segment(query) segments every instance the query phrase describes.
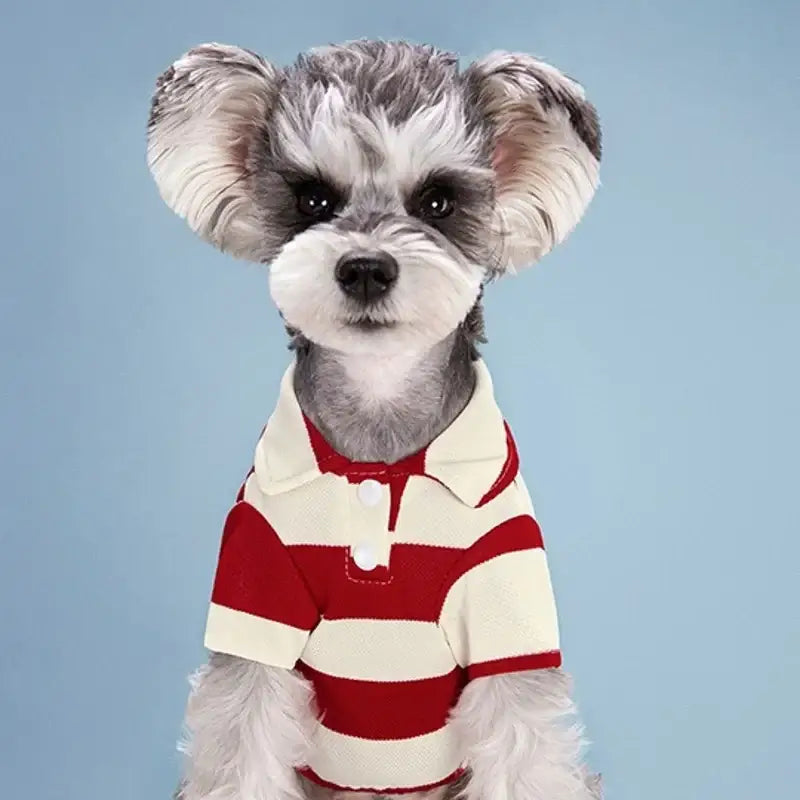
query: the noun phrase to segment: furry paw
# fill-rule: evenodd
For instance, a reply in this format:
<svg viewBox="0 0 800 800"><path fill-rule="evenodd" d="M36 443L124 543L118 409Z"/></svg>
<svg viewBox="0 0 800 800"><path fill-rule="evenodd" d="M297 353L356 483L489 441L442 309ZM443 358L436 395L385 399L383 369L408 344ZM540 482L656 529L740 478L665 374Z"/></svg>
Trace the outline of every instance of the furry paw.
<svg viewBox="0 0 800 800"><path fill-rule="evenodd" d="M603 800L602 773L587 775L586 782L586 786L589 791L592 800Z"/></svg>

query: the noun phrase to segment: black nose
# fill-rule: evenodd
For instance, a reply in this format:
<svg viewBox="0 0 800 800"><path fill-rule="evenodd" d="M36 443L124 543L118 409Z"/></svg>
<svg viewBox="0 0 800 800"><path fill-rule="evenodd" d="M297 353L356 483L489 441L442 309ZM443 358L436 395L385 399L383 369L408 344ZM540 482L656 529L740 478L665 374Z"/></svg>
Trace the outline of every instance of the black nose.
<svg viewBox="0 0 800 800"><path fill-rule="evenodd" d="M349 296L364 302L374 301L386 293L397 279L398 273L398 265L395 259L387 253L381 252L367 255L353 256L345 256L340 259L335 268L335 277L342 290Z"/></svg>

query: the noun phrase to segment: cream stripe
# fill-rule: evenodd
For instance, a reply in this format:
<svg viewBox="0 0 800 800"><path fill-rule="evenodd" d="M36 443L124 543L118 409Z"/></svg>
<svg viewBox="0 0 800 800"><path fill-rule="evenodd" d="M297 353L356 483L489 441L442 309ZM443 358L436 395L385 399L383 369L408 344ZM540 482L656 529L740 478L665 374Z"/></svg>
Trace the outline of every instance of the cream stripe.
<svg viewBox="0 0 800 800"><path fill-rule="evenodd" d="M211 603L208 614L204 643L207 649L278 667L291 668L295 665L308 638L308 632L283 623L263 618L217 604Z"/></svg>
<svg viewBox="0 0 800 800"><path fill-rule="evenodd" d="M408 739L390 740L369 740L341 734L320 725L315 734L314 751L309 765L320 778L335 785L356 789L410 788L432 784L445 779L462 765L455 736L450 727L444 727L432 733Z"/></svg>
<svg viewBox="0 0 800 800"><path fill-rule="evenodd" d="M335 546L351 546L371 534L381 541L390 541L384 526L389 514L388 492L384 494L379 505L373 508L362 508L357 495L358 487L347 483L346 478L326 473L313 482L286 494L266 495L261 491L255 474L250 476L245 485L244 499L258 510L275 530L279 538L287 545L320 544ZM466 549L493 528L513 517L530 514L531 507L528 495L519 477L491 502L475 510L454 499L448 489L428 477L411 476L404 491L396 530L391 535L392 543L425 545ZM354 527L368 528L360 532Z"/></svg>
<svg viewBox="0 0 800 800"><path fill-rule="evenodd" d="M392 537L393 542L416 544L464 549L468 548L489 531L511 518L530 513L526 496L520 489L516 482L512 483L493 500L479 508L472 508L453 500L447 489L429 478L413 476L408 481L403 497L397 528Z"/></svg>
<svg viewBox="0 0 800 800"><path fill-rule="evenodd" d="M494 399L492 379L484 360L477 360L474 365L476 383L471 399L455 419L429 446L426 453L426 467L459 463L499 459L501 464L506 460L506 436L502 414Z"/></svg>
<svg viewBox="0 0 800 800"><path fill-rule="evenodd" d="M481 359L475 363L476 386L469 403L449 426L431 443L426 452L425 471L440 480L470 506L475 506L489 489L500 473L507 457L506 433L502 414L494 399L492 381L488 369Z"/></svg>
<svg viewBox="0 0 800 800"><path fill-rule="evenodd" d="M296 487L292 492L267 495L261 489L256 475L251 475L245 485L244 500L257 509L275 531L281 541L287 545L310 544L338 546L348 546L353 543L348 524L351 493L355 495L356 487L349 487L346 478L332 474L325 474L310 483Z"/></svg>
<svg viewBox="0 0 800 800"><path fill-rule="evenodd" d="M536 518L536 514L530 494L522 472L520 471L517 475L515 482L520 495L521 501L524 506L524 513Z"/></svg>
<svg viewBox="0 0 800 800"><path fill-rule="evenodd" d="M256 446L254 460L255 474L262 491L269 495L290 490L320 475L301 410L294 391L293 384L296 362L292 361L281 378L278 402Z"/></svg>
<svg viewBox="0 0 800 800"><path fill-rule="evenodd" d="M407 681L444 675L452 671L456 665L443 634L437 623L405 620L345 619L341 620L323 620L313 632L301 659L312 668L333 676L368 681Z"/></svg>
<svg viewBox="0 0 800 800"><path fill-rule="evenodd" d="M456 581L446 597L440 621L455 657L461 666L492 660L557 650L559 646L558 625L554 598L544 549L532 549L503 554L477 566Z"/></svg>

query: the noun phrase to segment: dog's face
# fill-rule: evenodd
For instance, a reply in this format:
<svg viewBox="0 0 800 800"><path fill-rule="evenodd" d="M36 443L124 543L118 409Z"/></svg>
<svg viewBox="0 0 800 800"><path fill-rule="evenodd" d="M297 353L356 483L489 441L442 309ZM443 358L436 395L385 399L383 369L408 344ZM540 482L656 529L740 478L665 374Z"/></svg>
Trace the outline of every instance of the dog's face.
<svg viewBox="0 0 800 800"><path fill-rule="evenodd" d="M536 261L566 236L580 218L597 185L600 143L596 114L577 84L531 56L497 53L460 72L455 55L408 43L363 41L313 50L288 69L277 69L247 50L209 44L192 50L159 78L149 123L148 160L164 199L203 237L237 257L271 264L271 294L288 326L318 344L346 352L386 353L426 349L445 338L466 318L487 278Z"/></svg>

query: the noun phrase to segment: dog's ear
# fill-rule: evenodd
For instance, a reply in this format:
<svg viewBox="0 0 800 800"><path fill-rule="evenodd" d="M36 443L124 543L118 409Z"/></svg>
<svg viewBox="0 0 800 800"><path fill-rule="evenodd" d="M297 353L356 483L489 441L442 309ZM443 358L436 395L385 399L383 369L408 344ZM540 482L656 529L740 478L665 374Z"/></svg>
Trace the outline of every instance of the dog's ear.
<svg viewBox="0 0 800 800"><path fill-rule="evenodd" d="M252 196L251 175L267 144L267 124L277 92L280 72L256 54L236 47L210 43L193 48L166 70L157 80L148 123L147 160L163 199L201 237L237 258L255 258L263 236L263 224Z"/></svg>
<svg viewBox="0 0 800 800"><path fill-rule="evenodd" d="M531 56L517 53L495 52L469 66L464 73L467 88L488 123L493 136L493 166L497 179L496 226L498 238L499 271L514 270L534 263L565 238L582 216L599 183L599 165L601 153L601 134L596 110L586 99L581 86L554 68Z"/></svg>

